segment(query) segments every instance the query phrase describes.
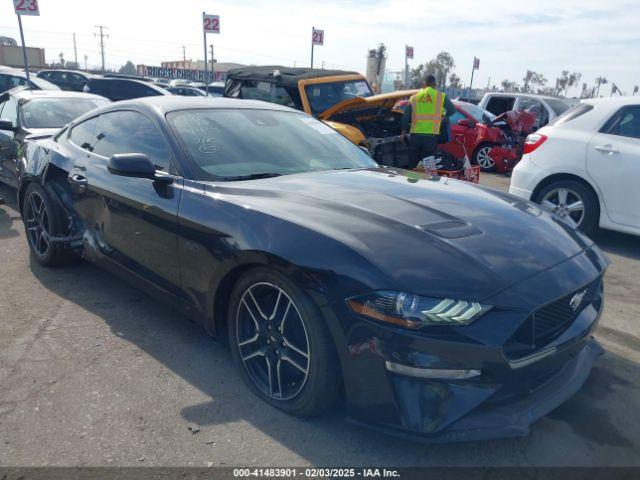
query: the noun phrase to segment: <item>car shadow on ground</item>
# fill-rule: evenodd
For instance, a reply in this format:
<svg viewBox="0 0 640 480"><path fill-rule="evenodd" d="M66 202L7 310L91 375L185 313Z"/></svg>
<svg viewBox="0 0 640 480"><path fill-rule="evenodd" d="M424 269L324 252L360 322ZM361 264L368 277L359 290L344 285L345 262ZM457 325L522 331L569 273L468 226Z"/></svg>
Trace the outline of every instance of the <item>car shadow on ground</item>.
<svg viewBox="0 0 640 480"><path fill-rule="evenodd" d="M426 445L398 439L372 432L346 422L343 408L338 408L318 419L302 420L285 415L257 399L239 378L226 347L211 340L200 326L165 308L145 294L128 286L110 274L83 262L66 269L45 269L32 260L31 269L36 278L47 288L91 313L106 323L114 334L145 352L211 399L203 403L180 407L180 414L186 422L198 424L203 431L221 432L215 426L245 422L314 465L448 465L481 464L485 465L560 464L598 464L592 457L593 449L603 445L625 450L619 462L629 463L640 447L640 427L637 420L626 421L630 405L640 404L640 394L635 380L640 377L640 365L610 351L601 359L583 390L546 418L534 424L531 437L452 445ZM572 452L565 453L553 446L559 441ZM616 459L607 457L604 464L616 464Z"/></svg>
<svg viewBox="0 0 640 480"><path fill-rule="evenodd" d="M605 252L622 256L633 259L640 259L640 237L624 233L605 230L599 230L591 236L592 240Z"/></svg>

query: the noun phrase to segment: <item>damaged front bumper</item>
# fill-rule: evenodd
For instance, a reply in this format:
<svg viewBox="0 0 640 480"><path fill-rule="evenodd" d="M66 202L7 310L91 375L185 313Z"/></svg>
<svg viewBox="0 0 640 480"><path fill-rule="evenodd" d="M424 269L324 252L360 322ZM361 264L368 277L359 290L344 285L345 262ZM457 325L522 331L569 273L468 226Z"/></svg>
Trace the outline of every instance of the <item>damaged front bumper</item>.
<svg viewBox="0 0 640 480"><path fill-rule="evenodd" d="M590 373L596 358L604 353L603 348L591 337L587 342L581 343L581 349L570 356L569 360L559 371L549 370L554 374L549 378L544 376L532 379L531 384L540 383L527 391L504 400L490 398L500 389L480 388L476 386L437 382L418 382L406 376L392 374L391 382L397 394L397 407L405 425L373 424L351 416L353 422L385 433L427 443L439 443L472 441L525 436L529 434L531 424L559 406L576 393L583 385ZM446 427L446 410L464 408L477 402L481 405Z"/></svg>

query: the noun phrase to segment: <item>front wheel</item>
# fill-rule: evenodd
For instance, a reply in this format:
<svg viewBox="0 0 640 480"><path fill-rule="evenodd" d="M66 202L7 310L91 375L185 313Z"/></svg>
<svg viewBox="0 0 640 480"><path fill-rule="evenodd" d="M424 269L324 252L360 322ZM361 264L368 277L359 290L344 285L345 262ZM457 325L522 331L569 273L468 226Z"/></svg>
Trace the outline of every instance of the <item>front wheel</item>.
<svg viewBox="0 0 640 480"><path fill-rule="evenodd" d="M537 195L535 201L549 210L573 226L588 234L593 232L596 228L598 224L598 201L596 196L586 186L579 182L570 180L565 180L552 183L544 187Z"/></svg>
<svg viewBox="0 0 640 480"><path fill-rule="evenodd" d="M494 145L487 144L483 144L475 150L472 156L472 161L479 166L482 171L486 172L490 172L495 170L495 161L491 158L489 154Z"/></svg>
<svg viewBox="0 0 640 480"><path fill-rule="evenodd" d="M231 295L228 323L230 345L234 360L248 386L264 401L287 413L302 417L315 416L325 411L337 399L340 383L340 372L334 344L325 322L310 299L286 277L278 272L264 268L257 268L247 272L240 278Z"/></svg>

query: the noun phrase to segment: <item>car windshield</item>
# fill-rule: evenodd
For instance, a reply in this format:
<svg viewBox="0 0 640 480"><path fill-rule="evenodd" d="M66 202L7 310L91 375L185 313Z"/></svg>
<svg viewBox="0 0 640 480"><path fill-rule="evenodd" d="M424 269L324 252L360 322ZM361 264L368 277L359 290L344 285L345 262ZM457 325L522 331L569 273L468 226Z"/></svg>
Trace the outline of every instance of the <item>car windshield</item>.
<svg viewBox="0 0 640 480"><path fill-rule="evenodd" d="M95 108L108 104L108 100L80 98L76 97L69 97L67 98L49 98L33 99L21 105L21 112L24 126L31 129L38 128L60 128L76 118Z"/></svg>
<svg viewBox="0 0 640 480"><path fill-rule="evenodd" d="M348 99L359 97L368 97L374 94L365 80L357 80L355 81L349 81L322 83L305 86L305 91L311 110L314 115L318 115L336 104Z"/></svg>
<svg viewBox="0 0 640 480"><path fill-rule="evenodd" d="M495 115L488 111L480 107L473 104L467 103L458 103L458 107L465 111L466 113L470 115L478 122L483 123L487 123L493 121L496 117Z"/></svg>
<svg viewBox="0 0 640 480"><path fill-rule="evenodd" d="M546 98L545 101L555 113L556 115L560 115L566 111L572 106L563 101L558 99Z"/></svg>
<svg viewBox="0 0 640 480"><path fill-rule="evenodd" d="M202 178L216 180L244 180L265 176L275 176L325 170L376 167L376 163L363 151L327 125L305 114L287 111L243 109L199 109L175 111L168 114L167 118L178 138L200 172Z"/></svg>

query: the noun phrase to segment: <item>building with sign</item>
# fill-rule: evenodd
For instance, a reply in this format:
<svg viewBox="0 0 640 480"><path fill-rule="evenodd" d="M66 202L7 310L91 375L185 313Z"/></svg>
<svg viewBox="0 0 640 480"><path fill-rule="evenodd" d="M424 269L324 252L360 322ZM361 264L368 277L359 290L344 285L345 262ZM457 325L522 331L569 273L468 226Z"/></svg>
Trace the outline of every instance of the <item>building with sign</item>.
<svg viewBox="0 0 640 480"><path fill-rule="evenodd" d="M200 60L178 60L161 62L160 66L137 65L137 71L138 75L171 80L172 79L182 79L200 82L204 81L205 75L204 61ZM209 82L216 81L225 81L227 72L234 68L244 67L243 64L228 62L214 62L215 81L212 76L210 62L208 65L206 77Z"/></svg>

